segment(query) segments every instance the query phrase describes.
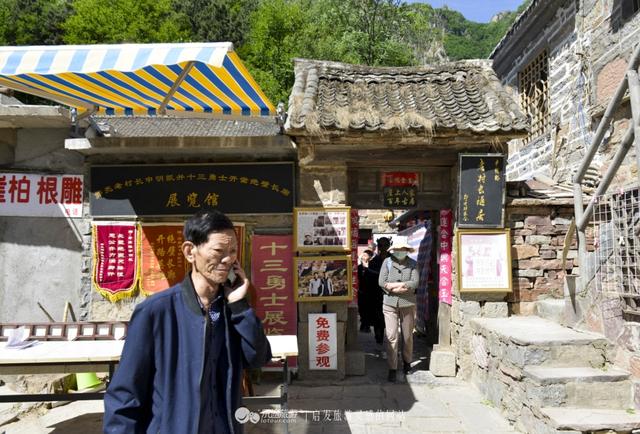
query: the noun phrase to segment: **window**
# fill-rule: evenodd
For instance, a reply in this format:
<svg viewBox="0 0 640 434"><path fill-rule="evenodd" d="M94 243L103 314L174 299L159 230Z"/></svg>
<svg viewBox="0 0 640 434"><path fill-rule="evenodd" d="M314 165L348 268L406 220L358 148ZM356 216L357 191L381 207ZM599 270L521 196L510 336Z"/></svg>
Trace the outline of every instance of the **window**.
<svg viewBox="0 0 640 434"><path fill-rule="evenodd" d="M531 130L529 136L525 139L525 143L545 133L550 123L549 97L548 74L548 59L546 50L544 50L528 65L519 73L519 85L521 105L531 122Z"/></svg>

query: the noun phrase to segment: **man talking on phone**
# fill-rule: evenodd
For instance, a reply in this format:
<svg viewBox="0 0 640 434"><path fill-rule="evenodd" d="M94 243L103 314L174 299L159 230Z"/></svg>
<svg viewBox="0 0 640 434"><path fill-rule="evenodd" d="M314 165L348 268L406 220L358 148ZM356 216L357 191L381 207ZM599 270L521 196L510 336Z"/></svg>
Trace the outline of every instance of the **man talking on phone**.
<svg viewBox="0 0 640 434"><path fill-rule="evenodd" d="M192 267L182 282L145 300L136 307L131 318L120 363L105 395L104 433L110 433L222 434L242 432L242 426L235 420L234 413L240 405L242 369L264 366L271 358L271 350L260 321L246 299L250 283L238 261L238 241L231 221L219 211L202 211L187 219L184 228L183 254Z"/></svg>

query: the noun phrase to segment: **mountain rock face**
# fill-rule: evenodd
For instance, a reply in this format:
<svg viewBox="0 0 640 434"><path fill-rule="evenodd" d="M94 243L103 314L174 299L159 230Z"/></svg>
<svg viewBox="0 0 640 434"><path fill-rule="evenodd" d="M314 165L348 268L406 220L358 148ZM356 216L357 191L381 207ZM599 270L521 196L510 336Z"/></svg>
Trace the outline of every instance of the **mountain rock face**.
<svg viewBox="0 0 640 434"><path fill-rule="evenodd" d="M512 13L508 11L501 11L503 12L499 12L493 16L492 17L489 22L492 23L498 22L507 17Z"/></svg>

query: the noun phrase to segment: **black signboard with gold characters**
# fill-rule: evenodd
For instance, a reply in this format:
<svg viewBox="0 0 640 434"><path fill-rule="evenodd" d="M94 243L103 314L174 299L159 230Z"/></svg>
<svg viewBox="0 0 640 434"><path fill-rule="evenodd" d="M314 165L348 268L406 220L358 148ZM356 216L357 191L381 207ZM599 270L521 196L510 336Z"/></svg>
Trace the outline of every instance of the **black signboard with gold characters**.
<svg viewBox="0 0 640 434"><path fill-rule="evenodd" d="M458 226L462 228L504 228L505 173L505 157L501 154L461 154L459 162L460 171L459 182L460 187L458 201Z"/></svg>
<svg viewBox="0 0 640 434"><path fill-rule="evenodd" d="M290 162L282 163L246 163L206 164L127 165L91 166L91 192L90 206L92 217L190 215L202 209L216 209L229 214L254 213L268 214L273 213L292 213L295 202L294 179L294 164Z"/></svg>

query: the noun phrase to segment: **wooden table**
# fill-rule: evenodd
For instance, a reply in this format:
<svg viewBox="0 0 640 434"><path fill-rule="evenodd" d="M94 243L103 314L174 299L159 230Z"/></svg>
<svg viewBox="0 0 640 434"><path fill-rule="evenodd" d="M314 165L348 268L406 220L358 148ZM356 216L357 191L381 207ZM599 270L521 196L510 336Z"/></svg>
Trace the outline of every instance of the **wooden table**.
<svg viewBox="0 0 640 434"><path fill-rule="evenodd" d="M0 375L24 375L94 372L109 372L109 379L113 374L115 366L119 361L125 341L105 340L96 340L92 341L50 341L38 342L30 347L22 349L7 349L4 344L0 344ZM29 402L52 401L87 400L102 399L104 392L89 393L33 394L0 395L0 402Z"/></svg>
<svg viewBox="0 0 640 434"><path fill-rule="evenodd" d="M24 349L6 349L4 343L0 344L0 375L44 374L65 373L100 372L109 372L109 379L113 374L116 364L120 361L124 340L94 340L92 341L49 341L39 342L32 346ZM289 375L287 357L298 355L297 337L293 335L283 335L279 336L268 336L274 361L279 361L283 363L283 383L280 396L247 397L243 400L248 403L269 404L280 404L283 410L287 410ZM0 402L30 402L84 400L103 399L104 392L97 393L29 394L0 395Z"/></svg>

